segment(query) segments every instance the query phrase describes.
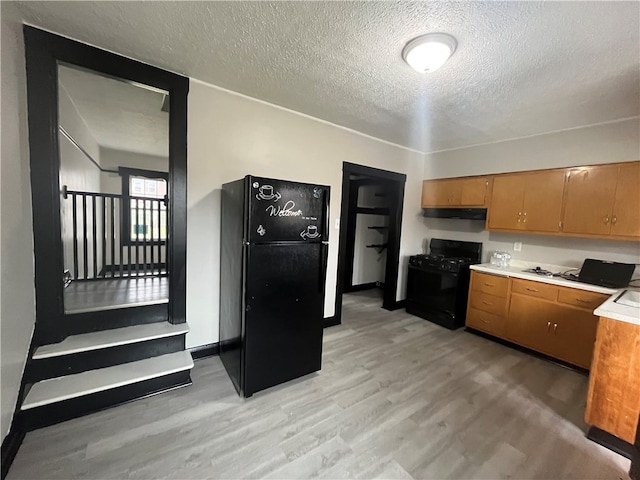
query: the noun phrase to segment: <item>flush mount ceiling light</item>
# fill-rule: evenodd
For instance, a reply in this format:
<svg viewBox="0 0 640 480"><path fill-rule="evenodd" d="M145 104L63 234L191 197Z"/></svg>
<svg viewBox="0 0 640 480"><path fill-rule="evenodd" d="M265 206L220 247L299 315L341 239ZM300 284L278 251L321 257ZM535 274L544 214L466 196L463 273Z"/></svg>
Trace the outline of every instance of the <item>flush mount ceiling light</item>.
<svg viewBox="0 0 640 480"><path fill-rule="evenodd" d="M442 66L454 52L457 46L455 38L447 34L441 33L430 33L415 38L406 44L402 53L403 58L412 68L421 73L433 72Z"/></svg>

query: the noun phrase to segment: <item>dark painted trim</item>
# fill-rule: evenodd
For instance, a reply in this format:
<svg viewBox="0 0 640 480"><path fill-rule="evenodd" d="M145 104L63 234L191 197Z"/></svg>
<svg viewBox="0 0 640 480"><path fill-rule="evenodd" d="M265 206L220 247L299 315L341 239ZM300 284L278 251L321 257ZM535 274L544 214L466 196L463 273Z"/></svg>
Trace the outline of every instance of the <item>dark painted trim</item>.
<svg viewBox="0 0 640 480"><path fill-rule="evenodd" d="M353 278L355 247L355 238L357 223L357 205L359 192L359 188L363 183L349 179L349 192L348 213L345 218L346 218L345 228L347 229L347 237L346 246L347 250L346 259L348 259L345 266L344 291L351 291Z"/></svg>
<svg viewBox="0 0 640 480"><path fill-rule="evenodd" d="M91 394L31 409L21 412L20 419L20 426L28 431L62 422L126 403L166 392L192 383L190 377L190 370L183 371L174 373L96 393Z"/></svg>
<svg viewBox="0 0 640 480"><path fill-rule="evenodd" d="M169 308L167 303L162 304L148 305L109 310L104 310L93 312L71 314L65 315L65 330L70 334L79 334L143 324L169 321Z"/></svg>
<svg viewBox="0 0 640 480"><path fill-rule="evenodd" d="M385 284L383 302L383 308L390 310L396 309L396 299L398 280L400 256L400 246L405 185L406 175L401 175L402 180L388 185L387 192L389 196L389 228L387 238L387 250L385 272Z"/></svg>
<svg viewBox="0 0 640 480"><path fill-rule="evenodd" d="M372 282L368 283L355 285L351 285L346 287L343 293L361 291L368 290L376 288L379 288L380 285L376 282Z"/></svg>
<svg viewBox="0 0 640 480"><path fill-rule="evenodd" d="M394 310L396 305L396 293L398 281L400 242L402 223L402 216L406 175L370 167L358 165L343 161L342 196L340 220L348 219L352 187L350 175L359 175L372 178L385 185L387 194L390 200L390 207L388 241L383 308ZM349 243L348 228L342 223L340 228L337 278L335 302L335 316L339 324L341 320L342 310L342 298L346 283L345 278L348 265L348 247Z"/></svg>
<svg viewBox="0 0 640 480"><path fill-rule="evenodd" d="M24 430L17 430L12 427L2 443L1 452L1 479L4 480L19 449L25 437L26 433Z"/></svg>
<svg viewBox="0 0 640 480"><path fill-rule="evenodd" d="M61 341L68 334L64 330L63 282L61 278L64 267L62 251L60 210L58 104L58 63L67 64L108 76L166 91L170 94L169 135L169 202L169 229L172 240L168 253L170 292L169 319L171 323L184 323L186 319L186 219L187 215L186 194L187 110L188 78L103 50L28 26L24 26L27 85L27 98L35 262L36 322L35 340L37 345Z"/></svg>
<svg viewBox="0 0 640 480"><path fill-rule="evenodd" d="M406 308L406 299L403 300L395 301L392 305L388 306L383 306L386 310L393 311L400 309Z"/></svg>
<svg viewBox="0 0 640 480"><path fill-rule="evenodd" d="M74 374L96 369L104 368L115 365L127 363L185 350L185 334L181 334L133 343L55 357L39 359L32 359L27 374L27 382L34 383L41 380Z"/></svg>
<svg viewBox="0 0 640 480"><path fill-rule="evenodd" d="M130 176L138 176L145 177L151 179L161 179L168 180L169 173L167 172L136 168L126 167L120 166L117 173L124 179Z"/></svg>
<svg viewBox="0 0 640 480"><path fill-rule="evenodd" d="M350 174L357 175L362 175L370 177L375 177L380 179L403 183L406 182L406 175L395 172L385 170L361 165L348 162L343 162L343 170L348 170Z"/></svg>
<svg viewBox="0 0 640 480"><path fill-rule="evenodd" d="M594 442L599 444L612 451L629 459L632 459L635 447L627 442L609 433L594 426L592 426L588 431L586 437Z"/></svg>
<svg viewBox="0 0 640 480"><path fill-rule="evenodd" d="M340 319L336 316L338 315L335 315L331 317L327 317L323 319L323 328L327 328L333 326L339 325L341 324Z"/></svg>
<svg viewBox="0 0 640 480"><path fill-rule="evenodd" d="M464 329L465 331L514 349L548 361L557 365L587 376L589 375L589 371L581 367L576 366L558 359L528 348L491 335L481 331L465 326Z"/></svg>
<svg viewBox="0 0 640 480"><path fill-rule="evenodd" d="M218 342L212 344L208 344L187 349L190 353L193 359L195 360L213 356L219 355L220 347Z"/></svg>

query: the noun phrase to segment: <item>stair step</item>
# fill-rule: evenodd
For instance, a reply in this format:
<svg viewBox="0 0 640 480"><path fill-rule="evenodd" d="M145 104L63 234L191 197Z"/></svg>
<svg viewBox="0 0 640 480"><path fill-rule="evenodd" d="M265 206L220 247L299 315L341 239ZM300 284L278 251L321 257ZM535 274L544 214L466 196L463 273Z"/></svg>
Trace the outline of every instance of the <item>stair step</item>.
<svg viewBox="0 0 640 480"><path fill-rule="evenodd" d="M22 411L28 410L38 407L120 387L178 372L189 370L193 367L193 361L189 352L183 351L137 361L89 371L77 374L45 380L35 383L29 391L21 407Z"/></svg>
<svg viewBox="0 0 640 480"><path fill-rule="evenodd" d="M167 322L161 322L120 328L70 336L59 343L40 346L36 350L32 358L37 360L90 351L156 339L180 335L188 333L189 329L186 323L173 325Z"/></svg>

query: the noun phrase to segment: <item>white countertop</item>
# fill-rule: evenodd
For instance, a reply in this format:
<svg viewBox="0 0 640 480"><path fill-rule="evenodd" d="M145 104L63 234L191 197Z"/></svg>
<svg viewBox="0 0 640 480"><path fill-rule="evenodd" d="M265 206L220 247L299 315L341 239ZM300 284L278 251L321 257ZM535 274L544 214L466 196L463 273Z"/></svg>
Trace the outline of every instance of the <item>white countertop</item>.
<svg viewBox="0 0 640 480"><path fill-rule="evenodd" d="M637 302L640 297L640 292L635 288L628 288L612 296L594 311L595 315L638 325L640 325L640 307Z"/></svg>
<svg viewBox="0 0 640 480"><path fill-rule="evenodd" d="M511 261L510 267L502 268L489 264L482 264L472 265L470 269L495 275L535 281L566 287L611 295L612 296L594 311L594 315L605 317L633 324L640 325L640 307L638 303L640 299L640 292L637 288L615 289L568 280L557 277L549 277L522 271L537 266L555 273L569 271L572 267L544 264L535 264L527 262Z"/></svg>
<svg viewBox="0 0 640 480"><path fill-rule="evenodd" d="M563 272L576 269L565 266L542 264L533 264L526 262L519 262L511 261L510 266L505 268L497 267L488 263L473 265L469 268L482 272L497 275L541 282L566 287L611 295L620 291L620 289L615 289L579 282L563 279L559 277L549 277L522 271L537 266L552 272Z"/></svg>

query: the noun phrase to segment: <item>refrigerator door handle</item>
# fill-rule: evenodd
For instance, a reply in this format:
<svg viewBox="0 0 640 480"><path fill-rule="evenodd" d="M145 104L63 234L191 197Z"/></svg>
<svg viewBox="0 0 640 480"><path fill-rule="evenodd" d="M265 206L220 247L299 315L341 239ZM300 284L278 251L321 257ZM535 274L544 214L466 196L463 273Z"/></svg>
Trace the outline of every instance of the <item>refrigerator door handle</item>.
<svg viewBox="0 0 640 480"><path fill-rule="evenodd" d="M323 241L328 241L329 237L330 219L330 190L328 187L324 192L324 210L325 208L324 216Z"/></svg>
<svg viewBox="0 0 640 480"><path fill-rule="evenodd" d="M321 259L321 263L319 283L319 289L320 293L324 296L325 290L326 277L328 260L328 242L322 242L321 253L322 258Z"/></svg>

